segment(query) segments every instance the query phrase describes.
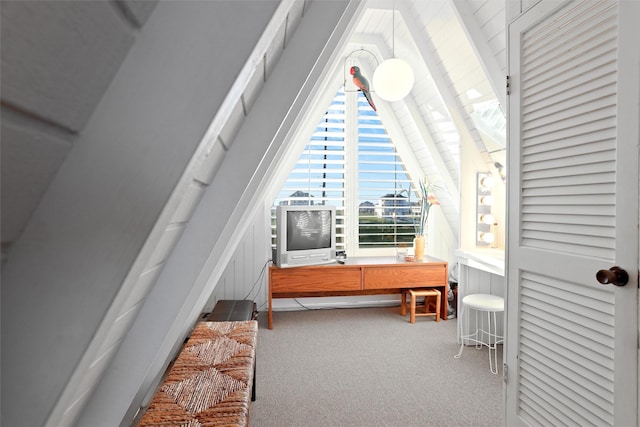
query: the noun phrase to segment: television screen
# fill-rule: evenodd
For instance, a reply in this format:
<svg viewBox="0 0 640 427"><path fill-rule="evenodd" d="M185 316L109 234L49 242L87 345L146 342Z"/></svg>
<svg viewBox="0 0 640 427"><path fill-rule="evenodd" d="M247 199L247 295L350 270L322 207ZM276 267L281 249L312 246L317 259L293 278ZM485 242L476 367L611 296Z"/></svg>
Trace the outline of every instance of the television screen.
<svg viewBox="0 0 640 427"><path fill-rule="evenodd" d="M314 249L330 248L332 243L331 235L332 231L332 224L331 211L325 211L304 210L300 211L291 211L287 212L287 251Z"/></svg>

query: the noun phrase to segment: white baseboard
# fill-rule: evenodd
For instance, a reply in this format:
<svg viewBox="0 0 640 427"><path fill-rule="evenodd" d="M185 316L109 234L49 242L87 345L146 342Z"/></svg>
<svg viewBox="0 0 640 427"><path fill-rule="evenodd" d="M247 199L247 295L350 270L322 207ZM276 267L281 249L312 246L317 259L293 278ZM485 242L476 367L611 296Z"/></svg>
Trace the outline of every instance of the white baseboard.
<svg viewBox="0 0 640 427"><path fill-rule="evenodd" d="M400 297L389 295L372 295L370 296L356 296L350 297L346 296L330 297L321 297L273 299L273 311L290 311L312 309L360 308L367 307L400 306Z"/></svg>

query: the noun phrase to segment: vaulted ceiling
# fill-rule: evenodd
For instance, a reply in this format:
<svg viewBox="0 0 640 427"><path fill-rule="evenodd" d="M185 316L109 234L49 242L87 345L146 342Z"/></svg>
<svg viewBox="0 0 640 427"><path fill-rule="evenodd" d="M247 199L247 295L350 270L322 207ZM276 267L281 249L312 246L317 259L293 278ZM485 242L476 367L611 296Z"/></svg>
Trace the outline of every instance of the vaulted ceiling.
<svg viewBox="0 0 640 427"><path fill-rule="evenodd" d="M352 63L357 61L370 77L379 63L393 57L402 58L414 69L415 83L409 95L400 101L392 103L376 100L380 115L396 145L402 146L419 164L415 176L426 176L430 181L439 183L441 188L437 195L452 230L457 231L459 222L460 175L461 171L460 152L464 139L476 147L478 156L489 165L494 164L494 153L505 152L505 117L501 107L505 101L504 78L506 72L504 3L498 1L454 0L418 1L368 0L359 17L333 76L335 84L344 84L347 90L354 88L345 74Z"/></svg>
<svg viewBox="0 0 640 427"><path fill-rule="evenodd" d="M491 154L504 150L504 118L500 106L504 104L504 77L506 73L504 2L498 1L473 0L370 0L364 1L333 74L324 76L335 90L344 83L350 85L344 69L356 60L371 77L377 64L393 56L406 60L415 72L415 85L409 96L395 104L378 101L380 114L395 142L414 154L423 175L443 185L447 190L439 194L443 211L455 230L459 213L460 146L463 140L473 141L486 163L493 163ZM2 245L3 260L8 256L12 244L18 239L37 204L71 149L78 134L83 128L156 5L154 1L72 2L5 1L2 5ZM232 138L252 104L308 5L307 1L289 0L287 19L264 49L260 72L240 74L237 78L240 83L235 105L226 116L221 137ZM327 104L318 103L314 106L320 114ZM316 123L304 123L311 128Z"/></svg>

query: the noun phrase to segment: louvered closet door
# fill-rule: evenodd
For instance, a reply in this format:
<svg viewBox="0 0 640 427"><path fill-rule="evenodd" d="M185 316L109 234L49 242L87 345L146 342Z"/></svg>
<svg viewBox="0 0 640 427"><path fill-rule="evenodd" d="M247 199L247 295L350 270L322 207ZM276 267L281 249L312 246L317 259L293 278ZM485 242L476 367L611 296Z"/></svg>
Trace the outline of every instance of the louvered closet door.
<svg viewBox="0 0 640 427"><path fill-rule="evenodd" d="M523 425L636 426L638 422L638 217L639 70L638 27L640 23L639 2L585 1L539 3L509 26L509 65L512 87L509 103L509 213L506 365L507 370L506 419L507 426ZM623 287L598 284L595 273L618 265L629 271L630 283Z"/></svg>

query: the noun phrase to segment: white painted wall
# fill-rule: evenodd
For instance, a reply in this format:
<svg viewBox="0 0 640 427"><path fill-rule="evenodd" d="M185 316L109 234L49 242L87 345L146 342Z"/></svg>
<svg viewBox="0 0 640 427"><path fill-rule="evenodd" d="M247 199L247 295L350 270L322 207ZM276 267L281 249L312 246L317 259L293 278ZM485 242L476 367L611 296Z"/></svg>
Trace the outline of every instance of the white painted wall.
<svg viewBox="0 0 640 427"><path fill-rule="evenodd" d="M249 299L255 302L259 311L266 310L268 299L268 270L271 263L271 240L270 215L260 214L264 212L270 212L270 202L265 200L261 211L257 212L252 222L243 235L239 244L224 271L215 285L215 289L203 309L203 313L211 312L214 308L217 301L227 299Z"/></svg>

